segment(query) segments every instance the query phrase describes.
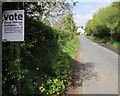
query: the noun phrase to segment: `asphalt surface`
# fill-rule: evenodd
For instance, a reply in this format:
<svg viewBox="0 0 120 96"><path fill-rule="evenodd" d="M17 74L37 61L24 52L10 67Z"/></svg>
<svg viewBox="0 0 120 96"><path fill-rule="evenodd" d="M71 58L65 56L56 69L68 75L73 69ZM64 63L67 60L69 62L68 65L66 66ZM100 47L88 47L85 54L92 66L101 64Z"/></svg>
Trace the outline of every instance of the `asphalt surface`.
<svg viewBox="0 0 120 96"><path fill-rule="evenodd" d="M81 94L118 94L118 57L119 55L112 51L104 47L99 45L99 44L92 41L83 36L78 36L78 37L80 40L80 55L83 60L82 62L84 62L85 66L85 67L83 71L85 71L81 74L83 81L81 90Z"/></svg>

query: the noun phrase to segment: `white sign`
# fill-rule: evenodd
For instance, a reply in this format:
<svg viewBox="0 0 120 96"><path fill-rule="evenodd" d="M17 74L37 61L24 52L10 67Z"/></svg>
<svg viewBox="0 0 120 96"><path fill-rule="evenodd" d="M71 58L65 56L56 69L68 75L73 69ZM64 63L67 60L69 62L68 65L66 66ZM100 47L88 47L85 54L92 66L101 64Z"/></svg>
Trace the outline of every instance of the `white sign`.
<svg viewBox="0 0 120 96"><path fill-rule="evenodd" d="M7 10L9 11L4 11L3 14L3 25L2 36L2 40L5 41L24 41L24 10Z"/></svg>

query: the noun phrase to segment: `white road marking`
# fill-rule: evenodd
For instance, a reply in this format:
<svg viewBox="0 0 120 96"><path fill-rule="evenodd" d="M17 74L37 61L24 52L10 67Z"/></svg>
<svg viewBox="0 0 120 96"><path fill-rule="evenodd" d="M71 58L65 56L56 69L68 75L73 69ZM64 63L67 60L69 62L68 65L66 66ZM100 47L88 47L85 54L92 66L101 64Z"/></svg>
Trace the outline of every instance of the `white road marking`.
<svg viewBox="0 0 120 96"><path fill-rule="evenodd" d="M94 43L91 44L99 46L97 45L99 44Z"/></svg>
<svg viewBox="0 0 120 96"><path fill-rule="evenodd" d="M118 56L118 54L110 50L99 45L95 43L92 43L92 45L95 45L96 47L96 45L101 48L113 54Z"/></svg>
<svg viewBox="0 0 120 96"><path fill-rule="evenodd" d="M118 54L108 49L101 46L97 46L113 54L118 56Z"/></svg>

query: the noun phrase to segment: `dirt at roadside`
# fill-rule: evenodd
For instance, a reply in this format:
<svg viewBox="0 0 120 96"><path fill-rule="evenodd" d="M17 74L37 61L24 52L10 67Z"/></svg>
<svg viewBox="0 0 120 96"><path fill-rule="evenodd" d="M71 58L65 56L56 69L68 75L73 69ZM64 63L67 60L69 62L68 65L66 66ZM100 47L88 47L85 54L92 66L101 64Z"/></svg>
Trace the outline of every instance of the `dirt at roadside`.
<svg viewBox="0 0 120 96"><path fill-rule="evenodd" d="M68 87L66 93L65 91L66 95L63 96L67 96L71 94L78 94L82 93L80 92L82 84L82 80L80 76L80 72L81 66L82 65L81 62L82 61L80 57L80 47L79 47L76 53L76 57L74 63L71 68L72 72L72 74L70 76L70 81L71 83ZM79 44L80 44L80 43L79 42Z"/></svg>
<svg viewBox="0 0 120 96"><path fill-rule="evenodd" d="M79 42L79 47L76 53L76 57L73 64L72 64L71 68L72 72L71 73L73 74L70 74L70 80L71 84L70 84L65 92L65 95L62 96L72 96L70 95L74 96L80 94L82 94L82 85L83 81L90 80L95 77L96 77L98 73L99 72L95 71L95 68L92 64L88 63L84 63L84 59L80 56L80 44Z"/></svg>

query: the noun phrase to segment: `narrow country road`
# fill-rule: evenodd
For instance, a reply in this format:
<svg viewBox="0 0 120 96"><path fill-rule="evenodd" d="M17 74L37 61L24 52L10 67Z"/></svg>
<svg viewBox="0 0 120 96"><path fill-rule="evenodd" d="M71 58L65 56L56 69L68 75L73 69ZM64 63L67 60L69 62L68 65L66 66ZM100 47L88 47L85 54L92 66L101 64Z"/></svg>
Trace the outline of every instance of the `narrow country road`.
<svg viewBox="0 0 120 96"><path fill-rule="evenodd" d="M78 36L78 37L80 40L80 56L82 57L83 61L85 64L85 69L82 75L81 74L83 81L81 90L81 94L118 94L118 54L115 53L110 50L103 47L96 43L95 43L92 41L83 36Z"/></svg>

